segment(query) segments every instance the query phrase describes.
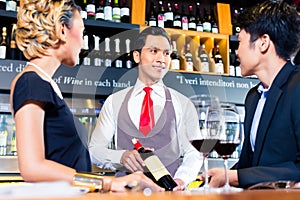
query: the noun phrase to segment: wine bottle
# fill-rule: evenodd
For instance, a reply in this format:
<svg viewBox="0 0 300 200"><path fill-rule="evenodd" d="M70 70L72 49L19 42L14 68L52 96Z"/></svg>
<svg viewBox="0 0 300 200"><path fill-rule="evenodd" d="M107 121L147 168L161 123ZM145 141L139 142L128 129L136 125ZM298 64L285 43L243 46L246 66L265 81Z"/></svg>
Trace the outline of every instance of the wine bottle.
<svg viewBox="0 0 300 200"><path fill-rule="evenodd" d="M0 45L0 59L6 59L6 55L7 45L6 41L7 33L7 29L8 28L4 27L2 29L2 39Z"/></svg>
<svg viewBox="0 0 300 200"><path fill-rule="evenodd" d="M165 22L164 17L164 9L162 1L159 1L158 9L157 18L157 26L163 28L164 28L164 20Z"/></svg>
<svg viewBox="0 0 300 200"><path fill-rule="evenodd" d="M203 32L203 27L201 15L200 4L198 1L196 4L196 31Z"/></svg>
<svg viewBox="0 0 300 200"><path fill-rule="evenodd" d="M87 19L94 20L95 20L96 11L95 2L94 0L89 0L87 5L86 6L87 15Z"/></svg>
<svg viewBox="0 0 300 200"><path fill-rule="evenodd" d="M111 21L112 21L112 8L111 4L112 4L111 0L106 0L106 2L104 8L104 20Z"/></svg>
<svg viewBox="0 0 300 200"><path fill-rule="evenodd" d="M100 40L100 37L98 36L93 35L94 39L94 49L92 54L93 64L94 66L98 66L97 67L102 65L102 60L100 50L99 44Z"/></svg>
<svg viewBox="0 0 300 200"><path fill-rule="evenodd" d="M188 16L186 14L185 9L185 5L182 5L182 10L181 14L182 12L181 22L182 26L182 30L188 30Z"/></svg>
<svg viewBox="0 0 300 200"><path fill-rule="evenodd" d="M5 10L6 8L6 0L0 0L0 10Z"/></svg>
<svg viewBox="0 0 300 200"><path fill-rule="evenodd" d="M110 38L106 37L108 38L105 38L105 54L104 58L105 56L104 62L104 66L106 67L110 67L112 66L112 62L110 48Z"/></svg>
<svg viewBox="0 0 300 200"><path fill-rule="evenodd" d="M3 115L1 115L0 130L0 156L5 155L6 155L7 143L8 132L7 127L6 117Z"/></svg>
<svg viewBox="0 0 300 200"><path fill-rule="evenodd" d="M174 6L174 15L173 28L180 29L182 29L182 26L181 15L179 11L179 7L177 3L175 3Z"/></svg>
<svg viewBox="0 0 300 200"><path fill-rule="evenodd" d="M150 10L148 16L148 21L147 25L149 26L156 27L157 25L157 19L156 15L157 17L156 10L156 5L154 4L154 0L151 0L150 5Z"/></svg>
<svg viewBox="0 0 300 200"><path fill-rule="evenodd" d="M180 62L178 52L177 53L176 41L174 41L176 40L172 41L172 49L171 58L172 60L171 65L171 69L174 70L180 70Z"/></svg>
<svg viewBox="0 0 300 200"><path fill-rule="evenodd" d="M120 13L121 11L121 22L126 23L130 23L130 10L127 4L127 0L123 0L122 3L123 1L122 5Z"/></svg>
<svg viewBox="0 0 300 200"><path fill-rule="evenodd" d="M6 11L10 11L15 12L17 11L17 4L16 0L10 0L6 1Z"/></svg>
<svg viewBox="0 0 300 200"><path fill-rule="evenodd" d="M126 39L125 41L126 47L126 54L124 60L124 65L127 66L125 67L129 69L132 68L133 63L131 55L130 46L130 39Z"/></svg>
<svg viewBox="0 0 300 200"><path fill-rule="evenodd" d="M84 38L84 45L82 54L83 56L83 60L82 64L88 66L92 65L91 64L91 60L89 56L89 40L88 35L86 35L82 38Z"/></svg>
<svg viewBox="0 0 300 200"><path fill-rule="evenodd" d="M16 32L17 26L14 22L14 24L12 24L12 27L10 41L10 48L9 53L10 51L8 58L12 59L13 60L22 60L22 54L20 50L18 48L16 44Z"/></svg>
<svg viewBox="0 0 300 200"><path fill-rule="evenodd" d="M100 0L99 2L98 9L97 7L96 12L95 19L100 21L103 20L104 20L104 7L103 6L104 0Z"/></svg>
<svg viewBox="0 0 300 200"><path fill-rule="evenodd" d="M213 33L217 33L219 32L218 29L217 21L216 20L214 10L214 8L211 4L211 13L210 11L211 21L210 19L211 23L211 32Z"/></svg>
<svg viewBox="0 0 300 200"><path fill-rule="evenodd" d="M152 151L148 150L145 149L141 144L138 139L134 138L133 137L132 142L135 148L140 154L144 162L150 173L151 173L155 180L156 184L164 188L168 191L172 191L177 185L173 178L171 176L169 172L165 167L158 157Z"/></svg>
<svg viewBox="0 0 300 200"><path fill-rule="evenodd" d="M112 10L112 21L115 22L121 22L121 10L119 6L119 2L118 0L114 0L114 4Z"/></svg>
<svg viewBox="0 0 300 200"><path fill-rule="evenodd" d="M86 8L87 4L87 0L84 0L80 1L79 5L81 8L80 14L82 18L83 19L87 19L87 13Z"/></svg>
<svg viewBox="0 0 300 200"><path fill-rule="evenodd" d="M201 62L200 66L201 68L201 70L199 71L204 72L209 72L209 58L208 54L205 49L205 45L203 44L199 46L198 51L199 58Z"/></svg>
<svg viewBox="0 0 300 200"><path fill-rule="evenodd" d="M186 48L184 56L185 58L185 70L190 72L193 71L194 71L193 63L193 59L192 54L190 50L190 44L186 44Z"/></svg>
<svg viewBox="0 0 300 200"><path fill-rule="evenodd" d="M206 32L211 32L211 26L210 17L206 8L204 8L203 23L203 31Z"/></svg>
<svg viewBox="0 0 300 200"><path fill-rule="evenodd" d="M167 3L167 10L164 15L165 20L164 25L164 27L168 28L172 28L173 26L174 16L171 5L170 3Z"/></svg>
<svg viewBox="0 0 300 200"><path fill-rule="evenodd" d="M189 11L188 26L188 30L191 30L196 31L196 19L194 13L193 6L190 5L189 7Z"/></svg>
<svg viewBox="0 0 300 200"><path fill-rule="evenodd" d="M224 72L224 66L223 62L222 57L219 51L219 45L216 45L216 50L214 58L215 62L216 72L218 74L223 74Z"/></svg>
<svg viewBox="0 0 300 200"><path fill-rule="evenodd" d="M121 39L117 38L113 41L115 41L115 51L113 66L117 68L122 68L122 60L120 52L120 40Z"/></svg>

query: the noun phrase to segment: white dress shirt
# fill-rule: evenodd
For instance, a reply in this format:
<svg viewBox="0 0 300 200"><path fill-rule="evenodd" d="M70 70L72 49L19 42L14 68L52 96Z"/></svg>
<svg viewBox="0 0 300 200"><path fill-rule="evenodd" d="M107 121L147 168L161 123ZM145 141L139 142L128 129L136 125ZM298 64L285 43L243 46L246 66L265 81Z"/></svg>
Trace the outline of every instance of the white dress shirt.
<svg viewBox="0 0 300 200"><path fill-rule="evenodd" d="M168 87L170 91L175 112L177 127L178 139L180 146L180 151L183 158L182 163L176 172L174 178L179 178L187 184L194 180L200 171L202 163L202 155L187 141L189 140L201 138L197 112L194 105L188 98L176 91ZM91 138L89 146L92 162L102 168L114 169L119 166L121 157L125 150L114 150L110 145L115 134L117 134L117 121L120 108L127 93L133 87L130 87L113 94L108 97L105 102L100 113L97 123ZM141 81L137 80L130 98L128 104L129 115L138 130L142 103L145 93L142 89L146 86ZM151 97L153 101L154 111L154 116L156 123L163 110L166 99L163 82L161 81L151 86L153 90L151 93ZM117 144L117 137L114 137L115 144ZM188 136L188 140L183 138Z"/></svg>

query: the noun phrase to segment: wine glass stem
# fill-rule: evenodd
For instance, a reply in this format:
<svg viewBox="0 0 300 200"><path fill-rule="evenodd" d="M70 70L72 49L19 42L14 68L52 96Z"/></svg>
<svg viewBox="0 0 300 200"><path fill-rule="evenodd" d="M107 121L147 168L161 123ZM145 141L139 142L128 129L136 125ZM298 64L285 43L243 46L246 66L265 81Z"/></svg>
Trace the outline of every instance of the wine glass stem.
<svg viewBox="0 0 300 200"><path fill-rule="evenodd" d="M225 183L224 188L230 188L229 180L228 173L228 159L226 158L222 158L224 159L224 163L225 175Z"/></svg>
<svg viewBox="0 0 300 200"><path fill-rule="evenodd" d="M206 188L210 187L209 186L209 182L208 184L209 181L208 178L209 180L208 175L208 161L207 156L204 156L204 160L203 163L204 161L204 166L205 178L205 182L203 187Z"/></svg>

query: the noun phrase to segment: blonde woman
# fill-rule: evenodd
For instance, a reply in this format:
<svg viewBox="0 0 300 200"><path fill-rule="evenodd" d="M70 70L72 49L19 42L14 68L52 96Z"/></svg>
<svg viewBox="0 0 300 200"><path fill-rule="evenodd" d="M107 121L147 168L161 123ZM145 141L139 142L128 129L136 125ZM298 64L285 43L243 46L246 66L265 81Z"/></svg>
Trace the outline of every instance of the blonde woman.
<svg viewBox="0 0 300 200"><path fill-rule="evenodd" d="M85 175L77 172L91 172L91 162L85 139L87 136L84 131L84 127L73 116L70 110L64 101L60 91L56 84L51 78L60 65L73 66L76 64L83 42L84 23L80 15L80 8L71 0L52 1L46 0L25 0L18 13L18 18L16 36L18 46L28 60L25 68L13 81L11 87L11 104L16 126L17 145L19 166L21 174L24 180L30 182L63 180L72 183ZM125 191L127 185L133 181L143 187L149 187L156 191L164 191L141 173L138 172L122 178L104 177L98 177L98 182L101 189L116 191Z"/></svg>

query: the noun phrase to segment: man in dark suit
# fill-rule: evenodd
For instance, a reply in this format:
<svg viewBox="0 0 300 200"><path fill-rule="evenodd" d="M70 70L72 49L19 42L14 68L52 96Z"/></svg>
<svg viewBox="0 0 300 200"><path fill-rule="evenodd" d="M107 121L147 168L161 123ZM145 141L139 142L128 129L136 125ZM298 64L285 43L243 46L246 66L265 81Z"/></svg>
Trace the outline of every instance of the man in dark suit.
<svg viewBox="0 0 300 200"><path fill-rule="evenodd" d="M290 60L292 55L299 50L300 42L300 17L294 8L281 1L276 2L272 1L267 1L256 6L244 12L240 17L240 22L242 30L238 36L239 44L237 52L240 62L241 72L243 76L256 75L261 82L249 91L246 97L245 104L245 118L244 123L245 133L245 137L240 157L235 169L229 170L229 181L232 186L245 188L261 182L284 180L300 181L300 105L299 101L300 97L300 67L294 66ZM225 181L224 170L215 168L210 170L208 174L211 178L210 185L216 187L223 186Z"/></svg>

